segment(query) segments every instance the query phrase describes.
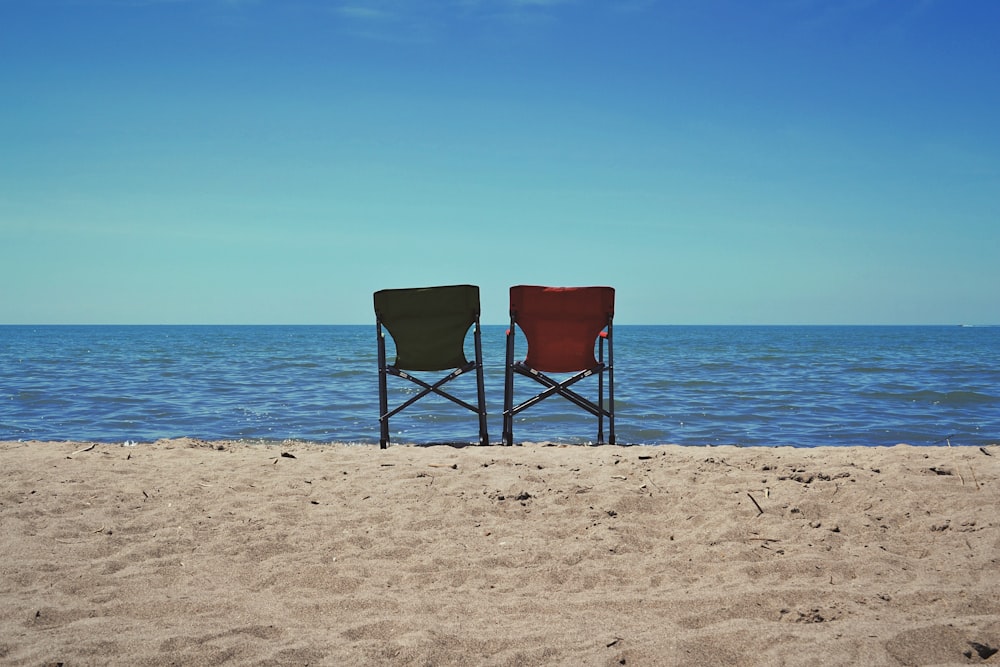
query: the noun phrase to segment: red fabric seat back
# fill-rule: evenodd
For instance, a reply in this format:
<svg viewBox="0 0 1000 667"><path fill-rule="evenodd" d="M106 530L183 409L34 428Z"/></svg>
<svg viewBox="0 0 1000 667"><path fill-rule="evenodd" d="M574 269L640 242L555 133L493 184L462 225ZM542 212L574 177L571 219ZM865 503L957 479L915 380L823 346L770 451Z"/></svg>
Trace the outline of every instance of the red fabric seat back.
<svg viewBox="0 0 1000 667"><path fill-rule="evenodd" d="M598 366L594 351L597 338L609 323L614 313L614 289L610 287L548 287L519 285L510 288L510 305L512 320L524 333L528 346L525 364L531 368L545 372L575 372Z"/></svg>

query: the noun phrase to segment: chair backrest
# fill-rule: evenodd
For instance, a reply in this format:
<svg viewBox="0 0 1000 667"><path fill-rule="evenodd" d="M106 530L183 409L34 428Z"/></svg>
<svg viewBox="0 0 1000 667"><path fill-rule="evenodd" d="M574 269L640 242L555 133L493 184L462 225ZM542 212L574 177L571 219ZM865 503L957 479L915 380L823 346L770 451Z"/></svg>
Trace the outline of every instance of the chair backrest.
<svg viewBox="0 0 1000 667"><path fill-rule="evenodd" d="M598 365L594 352L596 339L614 317L614 289L610 287L551 287L519 285L510 288L510 305L512 321L520 327L526 337L528 346L525 365L543 372L572 372L593 368Z"/></svg>
<svg viewBox="0 0 1000 667"><path fill-rule="evenodd" d="M469 328L478 318L480 309L479 288L473 284L435 287L382 290L374 293L374 305L378 320L389 332L396 346L396 367L401 369L435 371L462 367L468 364L464 351L464 341Z"/></svg>

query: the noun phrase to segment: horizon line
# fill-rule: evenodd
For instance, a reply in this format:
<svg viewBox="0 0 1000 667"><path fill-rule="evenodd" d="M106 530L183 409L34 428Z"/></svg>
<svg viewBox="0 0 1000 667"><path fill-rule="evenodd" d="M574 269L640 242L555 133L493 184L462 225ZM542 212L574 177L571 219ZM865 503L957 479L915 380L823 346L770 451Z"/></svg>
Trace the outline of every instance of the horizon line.
<svg viewBox="0 0 1000 667"><path fill-rule="evenodd" d="M106 322L100 323L86 322L26 323L0 323L0 327L231 327L351 327L374 326L375 322L353 323L285 323L281 322L261 323L235 323L159 322ZM643 323L629 322L627 323L614 323L614 327L946 327L969 328L989 328L1000 327L1000 324L988 323L957 323L953 322L935 323ZM509 322L481 322L480 326L489 327L509 326Z"/></svg>

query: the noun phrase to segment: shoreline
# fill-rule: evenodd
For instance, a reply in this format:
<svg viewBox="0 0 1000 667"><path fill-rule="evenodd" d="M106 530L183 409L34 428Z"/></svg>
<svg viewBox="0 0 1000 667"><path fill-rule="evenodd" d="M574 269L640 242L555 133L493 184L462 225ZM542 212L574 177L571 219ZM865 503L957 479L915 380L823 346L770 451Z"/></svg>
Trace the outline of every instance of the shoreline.
<svg viewBox="0 0 1000 667"><path fill-rule="evenodd" d="M5 664L428 664L541 665L1000 664L1000 614L1000 446L755 447L652 445L390 446L288 442L266 444L181 438L127 446L86 442L0 442L6 470L0 500L2 526L0 660Z"/></svg>
<svg viewBox="0 0 1000 667"><path fill-rule="evenodd" d="M865 450L907 447L924 450L931 449L1000 448L1000 440L978 443L951 443L948 437L932 443L924 445L902 442L890 444L800 445L779 444L775 445L739 444L684 444L665 442L598 444L591 442L519 441L509 447L497 441L484 446L475 441L441 441L427 442L391 441L388 448L398 447L421 448L444 447L458 449L472 448L505 449L524 447L576 447L585 448L618 447L624 449L674 447L686 449L708 449L729 448L745 450L764 450L787 449L797 450L852 449ZM113 447L171 446L181 444L196 446L236 445L274 447L288 446L323 447L369 447L379 450L379 441L325 440L313 440L297 438L209 438L182 436L152 439L115 441L104 439L32 439L0 440L0 445L58 445L62 444L97 445Z"/></svg>

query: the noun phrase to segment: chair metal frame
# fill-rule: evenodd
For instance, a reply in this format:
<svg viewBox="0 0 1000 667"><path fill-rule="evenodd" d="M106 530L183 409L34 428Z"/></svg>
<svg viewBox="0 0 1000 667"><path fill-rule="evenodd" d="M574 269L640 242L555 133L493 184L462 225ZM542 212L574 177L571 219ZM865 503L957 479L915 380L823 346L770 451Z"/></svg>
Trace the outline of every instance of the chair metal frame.
<svg viewBox="0 0 1000 667"><path fill-rule="evenodd" d="M609 431L608 444L615 444L614 376L613 335L613 306L607 314L603 329L596 337L599 352L594 366L574 370L574 374L560 381L542 371L527 365L526 360L514 361L516 329L520 328L527 340L527 335L520 323L519 316L511 299L510 324L506 337L505 392L503 418L503 443L508 446L513 444L513 422L516 415L552 396L559 395L596 417L598 422L597 445L604 444L604 418L608 419ZM543 391L514 406L514 375L520 375L530 378L545 387ZM569 387L597 374L598 394L597 401L590 400ZM604 402L604 377L607 373L608 395L607 408ZM571 291L575 289L612 289L608 288L556 288ZM605 363L605 343L607 347L607 363ZM528 339L529 349L532 341Z"/></svg>
<svg viewBox="0 0 1000 667"><path fill-rule="evenodd" d="M480 320L478 302L478 288L476 288L477 302L471 325L474 337L475 360L466 362L432 384L412 374L413 368L404 368L397 363L391 364L387 363L386 345L384 327L392 337L391 328L384 322L383 315L378 308L379 294L383 292L404 292L410 290L383 290L375 293L377 338L378 346L380 448L386 449L390 441L389 430L389 419L426 396L433 393L449 400L477 414L479 419L479 444L488 445L489 441L484 383L484 375ZM476 406L444 390L442 386L472 370L476 370L477 396ZM388 379L390 375L412 382L420 387L421 391L390 410L388 404ZM429 287L412 290L434 290L439 288ZM427 319L433 319L436 313L427 313ZM475 287L462 285L449 287Z"/></svg>

